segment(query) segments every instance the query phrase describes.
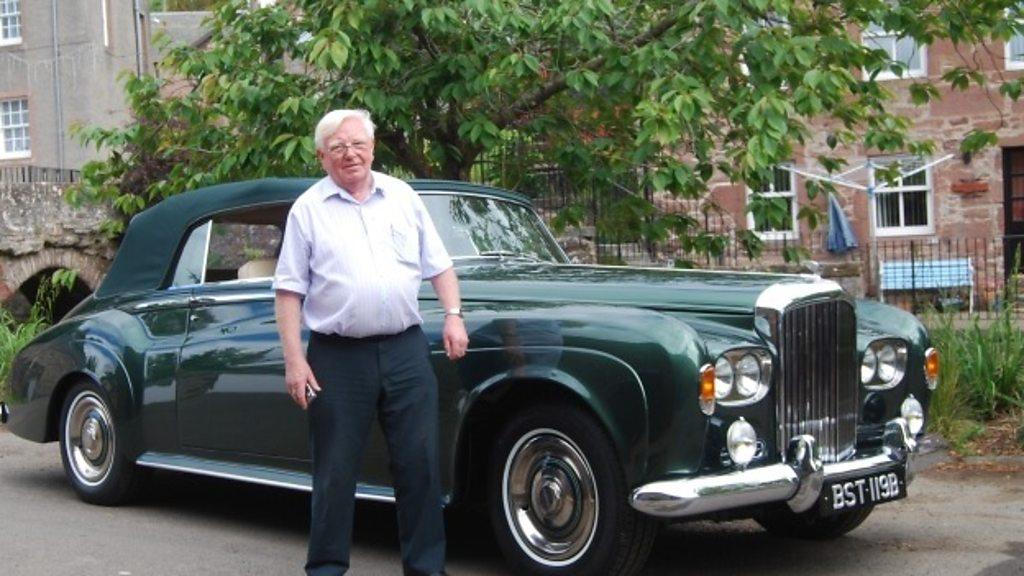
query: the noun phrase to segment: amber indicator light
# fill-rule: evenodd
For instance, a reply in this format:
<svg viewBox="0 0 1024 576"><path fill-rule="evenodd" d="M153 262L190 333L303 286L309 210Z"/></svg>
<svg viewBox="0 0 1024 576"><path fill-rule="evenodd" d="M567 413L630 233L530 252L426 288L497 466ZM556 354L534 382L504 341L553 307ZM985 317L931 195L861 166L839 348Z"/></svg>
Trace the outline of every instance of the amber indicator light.
<svg viewBox="0 0 1024 576"><path fill-rule="evenodd" d="M708 364L701 369L700 399L704 401L712 401L715 397L715 371L713 367Z"/></svg>
<svg viewBox="0 0 1024 576"><path fill-rule="evenodd" d="M937 377L939 373L940 363L939 352L933 348L928 351L925 360L925 371L928 378L933 379Z"/></svg>

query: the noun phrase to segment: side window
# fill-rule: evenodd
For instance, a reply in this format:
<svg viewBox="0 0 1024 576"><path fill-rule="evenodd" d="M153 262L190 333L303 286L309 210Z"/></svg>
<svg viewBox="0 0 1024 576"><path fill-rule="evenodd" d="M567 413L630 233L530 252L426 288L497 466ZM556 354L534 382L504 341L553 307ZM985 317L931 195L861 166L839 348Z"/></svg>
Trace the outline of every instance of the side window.
<svg viewBox="0 0 1024 576"><path fill-rule="evenodd" d="M276 266L276 261L282 238L282 231L278 227L268 224L254 224L234 222L221 222L213 220L204 283L219 282L235 280L249 280L272 277Z"/></svg>
<svg viewBox="0 0 1024 576"><path fill-rule="evenodd" d="M179 286L264 280L273 276L282 239L282 233L289 205L275 207L254 209L217 215L192 230L183 248L176 267L172 285Z"/></svg>
<svg viewBox="0 0 1024 576"><path fill-rule="evenodd" d="M205 267L205 260L210 233L210 222L206 222L192 231L179 257L172 283L173 286L183 286L201 284L203 280L203 274Z"/></svg>

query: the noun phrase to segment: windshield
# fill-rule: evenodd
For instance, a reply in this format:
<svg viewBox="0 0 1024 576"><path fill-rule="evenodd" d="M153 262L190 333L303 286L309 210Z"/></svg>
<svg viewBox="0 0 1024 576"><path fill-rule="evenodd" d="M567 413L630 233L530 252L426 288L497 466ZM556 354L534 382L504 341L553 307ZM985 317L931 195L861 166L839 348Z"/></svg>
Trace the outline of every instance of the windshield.
<svg viewBox="0 0 1024 576"><path fill-rule="evenodd" d="M482 196L438 194L428 192L420 195L452 259L467 258L522 259L562 263L567 262L564 254L537 215L529 208L520 204Z"/></svg>

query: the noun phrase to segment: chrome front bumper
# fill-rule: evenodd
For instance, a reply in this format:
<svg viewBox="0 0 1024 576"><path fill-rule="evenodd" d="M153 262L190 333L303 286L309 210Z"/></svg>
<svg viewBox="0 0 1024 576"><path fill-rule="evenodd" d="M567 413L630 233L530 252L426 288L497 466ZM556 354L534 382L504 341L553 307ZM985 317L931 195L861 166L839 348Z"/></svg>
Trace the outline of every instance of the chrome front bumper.
<svg viewBox="0 0 1024 576"><path fill-rule="evenodd" d="M629 503L637 510L655 517L680 518L774 502L786 501L794 512L804 512L816 504L825 480L856 475L864 475L900 466L905 467L907 483L913 478L912 461L918 445L903 418L896 418L886 424L882 449L877 454L843 462L823 464L819 457L815 439L807 434L791 438L787 452L787 463L783 463L711 476L653 482L639 487L632 492Z"/></svg>

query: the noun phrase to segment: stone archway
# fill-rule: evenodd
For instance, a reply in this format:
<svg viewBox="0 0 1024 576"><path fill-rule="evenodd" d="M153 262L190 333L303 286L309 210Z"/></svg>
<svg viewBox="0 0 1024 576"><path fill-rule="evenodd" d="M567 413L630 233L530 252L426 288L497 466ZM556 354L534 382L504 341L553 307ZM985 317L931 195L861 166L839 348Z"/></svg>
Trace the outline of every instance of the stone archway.
<svg viewBox="0 0 1024 576"><path fill-rule="evenodd" d="M59 317L96 288L102 279L110 262L107 258L93 254L79 252L72 248L45 248L41 251L15 258L4 258L0 255L0 305L7 304L11 307L17 316L23 316L27 306L31 306L41 276L60 268L74 271L76 275L76 282L70 293L61 296L54 312Z"/></svg>
<svg viewBox="0 0 1024 576"><path fill-rule="evenodd" d="M104 275L109 264L109 260L98 255L83 253L71 248L46 248L42 250L22 257L10 259L4 264L0 274L0 300L3 299L4 286L11 291L17 290L20 286L30 278L45 270L61 268L75 271L80 279L92 290L96 288Z"/></svg>
<svg viewBox="0 0 1024 576"><path fill-rule="evenodd" d="M62 268L76 272L78 281L72 292L78 295L95 290L106 272L114 253L115 245L100 232L103 222L115 215L110 208L102 205L72 206L64 200L64 189L67 183L6 181L0 180L0 306L16 298L29 305L36 294L24 294L22 288L29 282L28 288L38 284L41 274Z"/></svg>

